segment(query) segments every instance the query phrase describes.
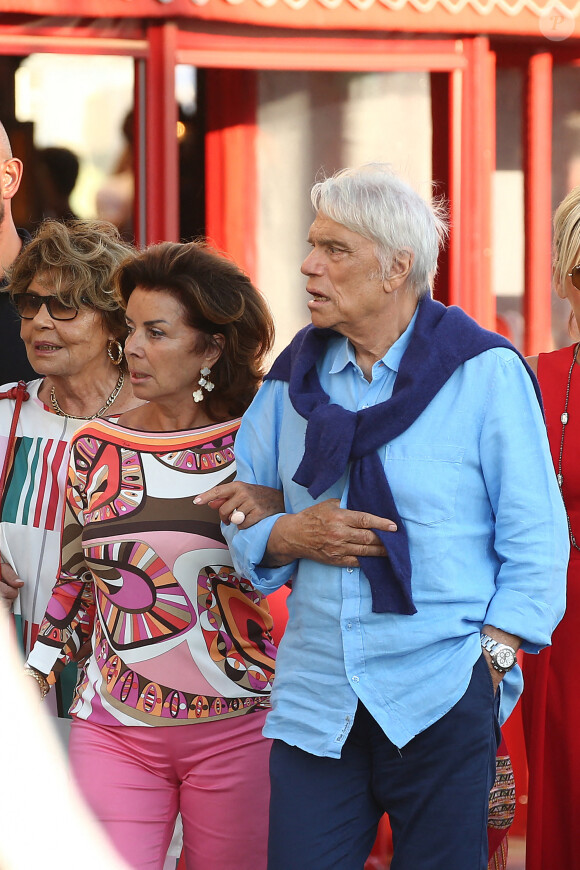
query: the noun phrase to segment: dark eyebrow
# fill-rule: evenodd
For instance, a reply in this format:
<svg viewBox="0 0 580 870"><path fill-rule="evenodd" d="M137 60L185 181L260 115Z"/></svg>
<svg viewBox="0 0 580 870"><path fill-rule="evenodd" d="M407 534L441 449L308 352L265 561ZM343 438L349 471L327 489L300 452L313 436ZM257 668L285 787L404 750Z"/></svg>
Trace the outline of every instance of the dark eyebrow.
<svg viewBox="0 0 580 870"><path fill-rule="evenodd" d="M161 318L157 319L143 322L145 326L152 326L158 323L163 323L169 325L169 322ZM133 322L131 318L126 315L125 316L125 320Z"/></svg>

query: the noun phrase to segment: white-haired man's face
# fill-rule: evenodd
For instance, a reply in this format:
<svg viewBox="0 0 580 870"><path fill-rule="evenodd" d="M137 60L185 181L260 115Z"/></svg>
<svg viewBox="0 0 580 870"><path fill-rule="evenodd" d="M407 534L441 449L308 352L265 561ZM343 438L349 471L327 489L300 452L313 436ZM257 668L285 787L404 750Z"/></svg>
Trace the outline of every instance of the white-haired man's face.
<svg viewBox="0 0 580 870"><path fill-rule="evenodd" d="M312 322L316 327L331 328L348 337L360 334L367 324L374 324L383 312L387 300L386 283L381 276L381 268L375 253L374 243L319 212L310 228L308 239L312 249L301 266L301 271L308 278L306 288L310 298L308 302Z"/></svg>

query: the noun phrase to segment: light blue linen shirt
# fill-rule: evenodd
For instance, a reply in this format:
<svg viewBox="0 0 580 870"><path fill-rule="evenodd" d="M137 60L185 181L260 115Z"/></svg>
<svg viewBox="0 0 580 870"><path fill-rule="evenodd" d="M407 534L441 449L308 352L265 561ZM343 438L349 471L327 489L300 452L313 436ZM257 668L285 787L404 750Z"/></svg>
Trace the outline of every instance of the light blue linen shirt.
<svg viewBox="0 0 580 870"><path fill-rule="evenodd" d="M237 569L267 595L293 578L288 604L289 620L279 651L272 704L263 733L319 756L339 757L360 699L393 743L401 747L445 714L465 693L474 663L481 654L480 629L486 623L523 638L523 650L536 653L547 644L565 608L565 583L569 546L566 519L551 460L544 424L530 378L516 353L500 348L487 351L460 366L413 425L379 451L409 539L415 615L373 613L369 583L361 569L335 567L304 559L274 570L260 565L278 513L245 530L223 526ZM295 513L315 503L306 490L291 480L303 456L306 421L291 407L286 383L266 380L246 414L236 440L237 478L244 481L283 489L286 511ZM332 400L351 410L359 410L389 399L415 321L373 367L371 383L365 379L349 342L339 335L331 340L318 367L321 384ZM506 719L522 690L521 672L517 666L502 681L501 719ZM345 475L316 501L337 497L346 507L348 480Z"/></svg>

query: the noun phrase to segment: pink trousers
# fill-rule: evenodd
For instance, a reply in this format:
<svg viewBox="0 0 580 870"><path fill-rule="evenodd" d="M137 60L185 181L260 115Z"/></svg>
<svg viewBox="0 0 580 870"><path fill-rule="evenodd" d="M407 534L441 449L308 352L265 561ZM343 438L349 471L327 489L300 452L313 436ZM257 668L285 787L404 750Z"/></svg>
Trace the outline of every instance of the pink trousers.
<svg viewBox="0 0 580 870"><path fill-rule="evenodd" d="M181 812L187 870L265 870L267 862L269 783L268 765L271 741L261 736L265 711L231 719L180 726L104 726L77 719L73 723L70 741L70 758L74 775L86 800L120 854L135 870L162 870L177 814Z"/></svg>

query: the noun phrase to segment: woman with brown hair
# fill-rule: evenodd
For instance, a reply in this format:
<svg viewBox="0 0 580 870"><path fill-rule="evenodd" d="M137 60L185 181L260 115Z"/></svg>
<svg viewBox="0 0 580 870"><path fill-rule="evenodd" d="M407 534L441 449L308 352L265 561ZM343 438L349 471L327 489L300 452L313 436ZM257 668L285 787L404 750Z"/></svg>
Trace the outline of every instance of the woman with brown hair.
<svg viewBox="0 0 580 870"><path fill-rule="evenodd" d="M161 868L178 811L182 814L187 870L258 870L266 866L269 743L261 734L273 679L275 654L268 605L248 581L236 573L215 512L193 501L200 492L233 476L235 469L233 447L241 416L257 389L274 332L267 305L247 277L232 263L200 245L165 243L151 248L122 266L118 274L119 299L125 310L128 335L125 348L133 391L146 403L123 414L117 423L94 419L79 430L72 443L60 574L28 664L46 690L68 657L77 655L92 608L95 612L92 646L72 709L71 763L80 788L122 855L133 868Z"/></svg>
<svg viewBox="0 0 580 870"><path fill-rule="evenodd" d="M48 220L41 225L35 238L24 248L11 269L10 292L21 321L21 334L31 366L44 375L27 383L27 399L22 406L15 433L14 450L7 451L16 405L11 383L0 388L14 397L0 400L0 467L5 467L6 484L2 494L0 536L2 563L0 597L13 606L21 631L26 654L31 650L55 580L60 558L60 539L70 439L83 420L122 413L138 403L132 393L123 352L126 329L124 314L114 294L112 277L120 263L133 256L133 249L123 242L113 225L94 221L77 221L67 225ZM57 686L50 703L51 713L66 717L77 672L74 664Z"/></svg>

